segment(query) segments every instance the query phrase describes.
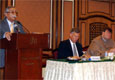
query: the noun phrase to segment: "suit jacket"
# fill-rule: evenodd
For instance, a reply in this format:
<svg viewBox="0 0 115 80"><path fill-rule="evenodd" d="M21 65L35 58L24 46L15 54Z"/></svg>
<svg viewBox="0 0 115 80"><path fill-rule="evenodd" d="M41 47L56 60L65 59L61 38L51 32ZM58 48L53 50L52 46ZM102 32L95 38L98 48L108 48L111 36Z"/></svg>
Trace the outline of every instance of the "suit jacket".
<svg viewBox="0 0 115 80"><path fill-rule="evenodd" d="M5 19L1 21L0 26L0 39L3 38L4 33L6 32L10 32L10 29L7 21L6 18ZM18 24L18 28L20 31L20 33L25 33L23 29L21 24L15 23ZM16 29L14 27L14 32L16 32ZM17 22L16 20L15 22Z"/></svg>
<svg viewBox="0 0 115 80"><path fill-rule="evenodd" d="M115 43L112 39L105 41L103 40L102 36L99 36L95 38L91 43L88 49L86 54L88 54L92 56L99 56L104 57L105 56L105 52L111 49L111 48L115 48Z"/></svg>
<svg viewBox="0 0 115 80"><path fill-rule="evenodd" d="M0 39L2 39L5 32L10 32L9 26L7 21L6 18L0 22ZM0 49L0 68L4 67L5 63L5 60L4 62L5 58L4 60L5 56L5 50L4 49ZM22 25L17 23L18 24L18 28L20 31L20 33L25 33L22 27ZM16 32L15 28L14 31L15 32Z"/></svg>
<svg viewBox="0 0 115 80"><path fill-rule="evenodd" d="M63 59L69 57L69 56L73 56L73 53L70 41L69 39L67 40L60 42L58 50L58 59ZM82 49L82 45L80 43L76 42L76 45L78 50L79 56L82 56L83 54Z"/></svg>

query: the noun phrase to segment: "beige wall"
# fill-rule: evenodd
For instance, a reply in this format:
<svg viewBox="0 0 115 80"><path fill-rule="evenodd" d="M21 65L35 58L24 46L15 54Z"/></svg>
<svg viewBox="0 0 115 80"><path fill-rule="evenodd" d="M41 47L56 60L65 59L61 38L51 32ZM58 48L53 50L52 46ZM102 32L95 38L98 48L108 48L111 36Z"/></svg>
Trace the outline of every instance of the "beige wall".
<svg viewBox="0 0 115 80"><path fill-rule="evenodd" d="M83 46L85 46L89 45L89 25L92 23L96 22L100 22L107 23L113 30L113 35L112 37L115 41L115 1L113 4L112 0L110 0L110 2L100 2L92 0L75 0L74 13L74 27L79 27L81 31L80 44L81 42ZM31 32L42 32L49 33L50 31L50 16L51 4L51 0L16 0L16 7L19 13L19 14L17 19ZM64 33L63 38L64 36L64 40L68 38L69 36L69 31L71 30L72 24L72 1L64 1L64 6L62 6L62 0L52 0L53 5L52 10L52 30L52 43L53 48L59 47L57 46L59 45L61 38L62 21L62 17L64 18L63 23L64 29ZM5 1L4 1L2 6L2 10L6 9L5 8ZM62 7L65 7L63 8L64 10L64 16L62 16ZM11 0L8 0L8 5L11 5ZM96 16L99 15L98 17L94 17L92 16ZM102 17L99 17L100 16Z"/></svg>
<svg viewBox="0 0 115 80"><path fill-rule="evenodd" d="M18 17L17 19L31 32L42 32L49 33L50 31L50 27L49 29L50 25L50 0L16 0L16 7L18 11L19 12Z"/></svg>
<svg viewBox="0 0 115 80"><path fill-rule="evenodd" d="M64 2L64 40L68 39L69 37L70 30L72 29L72 2Z"/></svg>

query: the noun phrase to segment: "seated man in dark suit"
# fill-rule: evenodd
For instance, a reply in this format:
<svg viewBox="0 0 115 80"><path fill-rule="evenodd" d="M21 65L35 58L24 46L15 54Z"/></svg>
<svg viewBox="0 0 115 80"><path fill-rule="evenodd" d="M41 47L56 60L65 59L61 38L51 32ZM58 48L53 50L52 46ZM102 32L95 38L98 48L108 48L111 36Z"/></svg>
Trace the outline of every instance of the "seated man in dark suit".
<svg viewBox="0 0 115 80"><path fill-rule="evenodd" d="M5 17L0 23L0 39L5 38L9 41L11 40L12 33L20 32L21 33L25 33L22 27L22 25L18 23L18 22L17 20L16 22L17 12L15 8L16 7L9 6L11 7L8 7L6 8L4 13ZM3 68L5 65L5 60L4 62L5 58L5 50L4 49L0 49L0 68ZM3 73L3 69L0 69L0 80L1 78Z"/></svg>
<svg viewBox="0 0 115 80"><path fill-rule="evenodd" d="M80 32L77 28L73 28L70 33L69 37L70 38L64 41L60 42L58 50L58 59L62 59L67 58L71 56L74 56L79 58L79 57L83 55L82 49L82 45L81 44L77 42L79 38L80 34Z"/></svg>

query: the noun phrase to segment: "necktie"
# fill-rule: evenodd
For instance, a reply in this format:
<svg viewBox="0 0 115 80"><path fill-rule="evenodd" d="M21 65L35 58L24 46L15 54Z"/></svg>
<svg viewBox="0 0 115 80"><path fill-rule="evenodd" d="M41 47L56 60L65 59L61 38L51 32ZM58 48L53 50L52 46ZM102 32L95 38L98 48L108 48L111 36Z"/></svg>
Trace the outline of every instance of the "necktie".
<svg viewBox="0 0 115 80"><path fill-rule="evenodd" d="M12 22L10 26L11 28L11 33L14 33L13 23Z"/></svg>
<svg viewBox="0 0 115 80"><path fill-rule="evenodd" d="M79 56L77 48L75 42L73 45L73 55L75 56Z"/></svg>

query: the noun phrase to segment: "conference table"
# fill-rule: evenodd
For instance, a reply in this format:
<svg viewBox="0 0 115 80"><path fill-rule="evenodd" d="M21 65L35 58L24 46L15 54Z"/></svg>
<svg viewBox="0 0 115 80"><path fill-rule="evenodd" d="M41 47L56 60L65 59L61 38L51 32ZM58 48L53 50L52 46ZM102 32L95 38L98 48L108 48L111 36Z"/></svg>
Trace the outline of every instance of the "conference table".
<svg viewBox="0 0 115 80"><path fill-rule="evenodd" d="M61 59L57 60L47 60L46 70L44 80L115 80L115 61L105 60L107 61L69 61L65 59Z"/></svg>

